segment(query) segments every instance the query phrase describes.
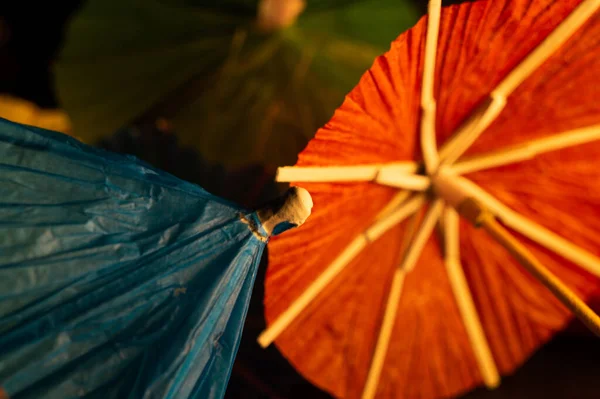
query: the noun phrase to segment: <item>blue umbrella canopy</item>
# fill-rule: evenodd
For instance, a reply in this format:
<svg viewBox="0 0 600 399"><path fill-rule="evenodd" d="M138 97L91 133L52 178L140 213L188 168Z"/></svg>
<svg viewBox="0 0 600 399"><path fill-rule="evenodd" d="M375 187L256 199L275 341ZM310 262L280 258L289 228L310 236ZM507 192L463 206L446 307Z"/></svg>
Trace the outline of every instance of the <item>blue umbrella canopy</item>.
<svg viewBox="0 0 600 399"><path fill-rule="evenodd" d="M138 398L222 398L238 346L259 260L270 235L301 224L311 211L310 195L301 189L291 189L283 199L257 212L246 210L133 158L92 148L68 136L0 119L0 397L19 398L123 397Z"/></svg>

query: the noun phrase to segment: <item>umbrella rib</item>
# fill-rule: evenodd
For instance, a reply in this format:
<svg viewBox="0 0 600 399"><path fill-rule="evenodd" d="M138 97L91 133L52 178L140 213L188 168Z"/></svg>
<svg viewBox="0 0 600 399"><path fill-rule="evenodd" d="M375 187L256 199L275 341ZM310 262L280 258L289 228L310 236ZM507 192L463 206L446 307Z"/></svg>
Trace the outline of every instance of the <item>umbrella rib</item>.
<svg viewBox="0 0 600 399"><path fill-rule="evenodd" d="M391 338L404 282L405 275L413 269L429 237L430 237L443 209L443 200L437 198L428 210L417 232L411 241L403 258L401 265L396 269L386 304L383 321L378 336L375 351L373 355L364 389L363 388L362 399L370 399L375 396L381 373Z"/></svg>
<svg viewBox="0 0 600 399"><path fill-rule="evenodd" d="M406 272L401 268L396 268L389 293L382 324L377 341L375 351L371 363L366 381L361 398L364 399L370 399L375 397L379 381L383 367L395 321L400 300Z"/></svg>
<svg viewBox="0 0 600 399"><path fill-rule="evenodd" d="M446 144L441 148L440 153L441 163L445 165L453 164L470 146L498 116L504 108L506 102L506 98L501 96L494 96L491 94L489 98L480 105L458 129Z"/></svg>
<svg viewBox="0 0 600 399"><path fill-rule="evenodd" d="M437 168L439 161L439 156L437 151L436 134L436 102L434 94L436 58L440 25L441 7L441 0L430 0L428 6L428 19L426 40L424 58L424 65L421 94L421 107L422 111L421 120L421 144L424 162L428 173L433 173Z"/></svg>
<svg viewBox="0 0 600 399"><path fill-rule="evenodd" d="M599 277L600 277L600 259L587 251L553 232L541 226L503 204L476 184L461 176L454 175L449 177L452 181L464 194L465 198L470 197L479 202L506 225L516 231L549 250L572 262L587 271Z"/></svg>
<svg viewBox="0 0 600 399"><path fill-rule="evenodd" d="M375 221L379 220L385 217L390 213L395 210L403 203L408 199L412 192L405 190L398 191L386 205L377 215L375 218Z"/></svg>
<svg viewBox="0 0 600 399"><path fill-rule="evenodd" d="M370 164L351 166L304 167L281 167L277 169L276 181L281 182L373 182L383 185L416 191L424 191L428 189L430 185L430 179L426 176L416 174L418 166L415 162L393 162L385 164Z"/></svg>
<svg viewBox="0 0 600 399"><path fill-rule="evenodd" d="M572 130L541 139L533 140L517 146L510 147L489 153L469 158L450 166L450 170L454 173L459 174L464 174L505 165L529 160L539 155L544 153L563 149L600 140L600 125L593 126Z"/></svg>
<svg viewBox="0 0 600 399"><path fill-rule="evenodd" d="M498 116L504 107L508 96L571 37L577 30L583 26L600 7L600 0L585 0L576 7L552 32L493 89L488 98L459 128L453 137L449 140L448 145L439 153L443 164L452 164L457 160Z"/></svg>
<svg viewBox="0 0 600 399"><path fill-rule="evenodd" d="M442 213L444 206L444 201L440 198L436 198L431 204L419 228L409 246L405 256L401 267L408 272L413 270L424 247L427 241L431 235Z"/></svg>
<svg viewBox="0 0 600 399"><path fill-rule="evenodd" d="M381 185L402 189L416 191L425 191L429 189L431 182L430 178L427 176L416 174L406 174L398 173L397 169L391 168L381 168L373 181Z"/></svg>
<svg viewBox="0 0 600 399"><path fill-rule="evenodd" d="M384 234L388 230L401 222L407 217L414 213L423 205L425 198L423 195L416 195L404 203L397 209L381 219L376 221L362 233L356 237L350 243L336 258L310 285L286 310L278 316L276 320L258 336L258 343L264 348L271 344L324 289L369 243L376 240Z"/></svg>
<svg viewBox="0 0 600 399"><path fill-rule="evenodd" d="M471 198L467 198L460 206L461 214L467 218L470 222L482 227L501 245L534 277L542 284L593 332L600 337L600 317L566 285L555 275L551 272L533 256L530 251L505 228L501 224L497 222L494 216L488 211Z"/></svg>
<svg viewBox="0 0 600 399"><path fill-rule="evenodd" d="M475 357L479 367L481 375L485 385L490 388L498 387L500 380L499 373L493 357L478 314L460 261L459 234L459 220L458 213L451 207L445 207L443 223L444 230L445 252L445 259L446 269L453 293Z"/></svg>

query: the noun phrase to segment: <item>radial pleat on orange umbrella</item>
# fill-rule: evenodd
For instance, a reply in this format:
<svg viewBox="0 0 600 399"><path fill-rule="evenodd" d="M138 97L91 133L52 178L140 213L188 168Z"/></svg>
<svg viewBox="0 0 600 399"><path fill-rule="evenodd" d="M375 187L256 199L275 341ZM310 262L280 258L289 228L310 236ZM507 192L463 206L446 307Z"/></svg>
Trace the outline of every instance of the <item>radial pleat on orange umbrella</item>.
<svg viewBox="0 0 600 399"><path fill-rule="evenodd" d="M373 349L389 283L393 270L392 266L399 262L400 251L389 251L402 236L401 228L396 228L364 250L320 296L321 300L310 305L290 326L280 337L281 342L287 342L291 351L288 356L294 366L314 375L319 375L318 383L341 397L357 397L366 375L364 364L369 362ZM282 298L284 302L289 302L289 298ZM373 286L381 289L373 290Z"/></svg>
<svg viewBox="0 0 600 399"><path fill-rule="evenodd" d="M529 274L504 250L485 234L465 225L462 242L463 261L480 316L488 337L495 361L502 373L509 373L526 360L531 353L558 331L562 329L574 317L558 301L552 294ZM520 237L531 252L549 269L558 276L582 298L587 298L598 291L598 281L588 273L558 257L523 237Z"/></svg>
<svg viewBox="0 0 600 399"><path fill-rule="evenodd" d="M393 272L398 265L404 228L403 224L367 246L275 341L280 350L307 379L339 397L360 397L365 384ZM582 2L578 0L498 0L470 2L442 9L435 78L435 96L437 100L437 142L442 145L493 89ZM457 395L483 382L447 274L436 232L427 243L414 269L406 276L389 346L377 387L378 398L433 398ZM422 62L427 18L423 18L414 28L398 37L389 52L378 58L327 124L321 129L300 156L297 166L352 165L421 159L418 143ZM509 374L572 318L566 309L491 238L463 221L460 225L461 262L498 371ZM477 155L577 128L600 125L600 85L596 84L600 65L600 17L597 13L508 97L506 108L466 153ZM516 164L468 173L467 177L512 209L593 254L600 255L600 183L600 173L594 165L600 154L600 144L587 143ZM312 191L315 204L312 219L302 228L271 243L265 302L266 322L272 323L374 218L392 196L394 191L372 184L296 183ZM518 236L534 255L585 300L600 292L597 277L524 237Z"/></svg>
<svg viewBox="0 0 600 399"><path fill-rule="evenodd" d="M270 243L270 253L278 253L277 261L270 264L275 267L268 267L267 276L265 304L267 311L267 319L271 320L277 316L288 306L289 302L299 296L308 286L334 259L352 239L370 225L370 220L361 216L366 215L372 219L388 201L393 194L392 190L384 187L370 186L366 184L346 185L314 185L306 185L310 192L318 212L308 220L306 228L302 234L298 234L285 241L273 239Z"/></svg>
<svg viewBox="0 0 600 399"><path fill-rule="evenodd" d="M297 166L351 165L386 162L412 159L417 147L417 132L419 112L418 81L421 71L421 65L410 61L421 58L422 34L409 32L391 45L397 51L389 51L387 57L378 57L369 71L362 76L359 83L346 97L341 107L337 109L330 121L318 131L314 138L299 156Z"/></svg>
<svg viewBox="0 0 600 399"><path fill-rule="evenodd" d="M378 397L447 397L462 391L467 387L482 383L467 337L446 273L441 251L437 238L432 238L428 242L415 268L407 276L402 291L397 318L378 388ZM359 394L362 390L361 381L356 381L356 390Z"/></svg>
<svg viewBox="0 0 600 399"><path fill-rule="evenodd" d="M497 0L495 1L478 1L444 9L438 49L439 53L436 69L436 92L438 114L437 121L438 142L443 143L466 117L483 101L501 80L557 27L573 10L582 0ZM507 138L524 134L514 130L514 125L507 129L487 135L492 147L503 146ZM524 89L525 85L520 88L525 99L543 101L543 97L531 97L531 93ZM517 110L521 107L521 99L511 100L507 106ZM528 80L535 80L543 70L539 69ZM414 29L424 29L423 20ZM530 118L536 114L535 112L521 115ZM575 38L569 41L569 49L573 44ZM547 74L541 81L548 79ZM507 114L504 111L500 119Z"/></svg>
<svg viewBox="0 0 600 399"><path fill-rule="evenodd" d="M468 154L481 153L557 133L594 125L600 124L600 85L597 84L600 65L600 14L596 13L577 32L511 95L501 115L471 147ZM537 17L540 31L547 35L548 29L556 24L581 1L536 1L541 4L545 3L549 6ZM540 39L545 36L540 37L535 28L531 28L531 36ZM448 94L445 87L441 95ZM445 110L440 101L440 109ZM558 14L555 9L562 10ZM475 63L480 61L474 58Z"/></svg>

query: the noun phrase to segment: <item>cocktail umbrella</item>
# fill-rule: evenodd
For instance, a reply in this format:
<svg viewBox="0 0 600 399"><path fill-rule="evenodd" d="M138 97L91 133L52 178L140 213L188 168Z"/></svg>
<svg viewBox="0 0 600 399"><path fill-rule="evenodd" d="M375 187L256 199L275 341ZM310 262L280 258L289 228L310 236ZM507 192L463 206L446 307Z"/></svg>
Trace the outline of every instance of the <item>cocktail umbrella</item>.
<svg viewBox="0 0 600 399"><path fill-rule="evenodd" d="M596 82L600 72L600 1L491 1L472 2L440 9L439 1L432 2L430 16L394 41L390 51L378 58L334 115L301 154L295 167L279 169L279 179L307 188L314 195L315 213L304 227L270 244L270 264L266 281L265 310L268 327L258 340L264 347L274 341L284 355L307 379L338 397L431 398L454 396L480 384L495 387L501 375L510 373L573 318L566 306L598 334L598 317L583 303L600 291L600 174L597 162L600 152L600 87ZM470 219L459 221L457 210ZM472 222L482 226L489 234L476 228Z"/></svg>
<svg viewBox="0 0 600 399"><path fill-rule="evenodd" d="M414 5L406 0L323 0L306 2L302 0L221 1L205 0L113 0L87 0L68 28L64 46L56 65L56 86L61 104L72 119L74 133L89 143L94 143L105 134L134 123L162 118L168 118L184 145L196 147L205 159L223 164L231 168L252 163L279 165L295 162L297 155L318 128L327 121L375 56L384 51L396 35L416 22L418 14Z"/></svg>
<svg viewBox="0 0 600 399"><path fill-rule="evenodd" d="M305 189L294 189L270 206L252 213L133 158L95 149L65 135L0 119L0 314L0 398L134 397L187 398L216 398L223 397L239 341L261 253L272 235L301 224L309 214L313 203Z"/></svg>

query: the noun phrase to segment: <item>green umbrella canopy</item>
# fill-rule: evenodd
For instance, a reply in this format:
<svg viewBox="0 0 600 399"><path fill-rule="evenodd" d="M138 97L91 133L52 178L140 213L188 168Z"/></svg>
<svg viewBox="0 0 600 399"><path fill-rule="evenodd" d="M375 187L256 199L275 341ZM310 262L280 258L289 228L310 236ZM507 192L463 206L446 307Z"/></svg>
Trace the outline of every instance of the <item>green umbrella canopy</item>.
<svg viewBox="0 0 600 399"><path fill-rule="evenodd" d="M416 22L419 12L410 0L317 0L308 3L293 25L268 32L257 28L258 0L223 1L211 0L90 0L85 3L68 28L64 47L55 68L57 92L61 103L73 121L74 134L92 143L128 124L165 118L170 122L184 144L195 146L207 160L234 166L255 162L272 165L293 164L297 154L320 126L324 124L377 55L385 51L396 36Z"/></svg>

